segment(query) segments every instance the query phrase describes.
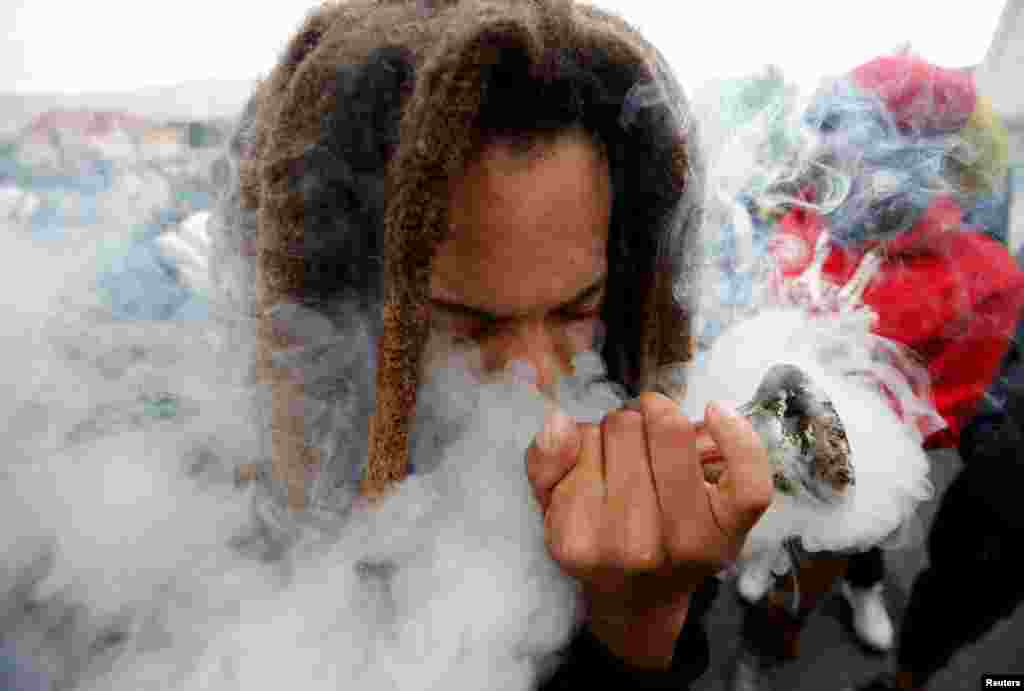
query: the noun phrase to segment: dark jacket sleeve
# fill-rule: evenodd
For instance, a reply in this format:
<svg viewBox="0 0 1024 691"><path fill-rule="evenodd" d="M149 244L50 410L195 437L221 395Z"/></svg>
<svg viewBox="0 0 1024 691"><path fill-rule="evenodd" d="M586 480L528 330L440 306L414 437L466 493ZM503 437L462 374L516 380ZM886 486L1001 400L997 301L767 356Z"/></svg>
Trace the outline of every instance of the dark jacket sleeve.
<svg viewBox="0 0 1024 691"><path fill-rule="evenodd" d="M1001 518L1005 525L1024 529L1024 514L1020 510L1020 488L1024 482L1024 352L1018 342L1011 350L998 377L989 390L976 416L966 427L960 441L959 452L965 466L962 481L967 487L966 491L988 511Z"/></svg>
<svg viewBox="0 0 1024 691"><path fill-rule="evenodd" d="M703 617L717 593L718 581L710 580L694 594L686 621L676 643L671 667L666 670L649 670L632 667L617 657L584 627L576 634L567 651L565 659L552 678L540 686L540 691L571 691L603 688L636 691L658 691L663 690L684 691L707 670L709 659L709 648Z"/></svg>

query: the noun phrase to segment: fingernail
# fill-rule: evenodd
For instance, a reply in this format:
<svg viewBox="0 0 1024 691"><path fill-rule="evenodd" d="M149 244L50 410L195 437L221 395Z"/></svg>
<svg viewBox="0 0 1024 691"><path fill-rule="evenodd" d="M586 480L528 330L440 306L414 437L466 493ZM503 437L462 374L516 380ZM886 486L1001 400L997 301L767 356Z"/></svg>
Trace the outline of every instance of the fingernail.
<svg viewBox="0 0 1024 691"><path fill-rule="evenodd" d="M571 431L572 421L566 414L556 408L549 415L541 432L537 438L538 447L546 453L553 453L559 451Z"/></svg>

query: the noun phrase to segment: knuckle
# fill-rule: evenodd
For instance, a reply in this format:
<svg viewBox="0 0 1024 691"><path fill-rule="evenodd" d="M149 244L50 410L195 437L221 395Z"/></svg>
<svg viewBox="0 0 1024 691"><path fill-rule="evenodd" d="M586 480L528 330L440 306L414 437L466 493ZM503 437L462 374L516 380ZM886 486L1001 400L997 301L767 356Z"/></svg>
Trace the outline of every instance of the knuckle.
<svg viewBox="0 0 1024 691"><path fill-rule="evenodd" d="M600 557L600 551L596 541L588 534L580 532L568 532L564 531L549 540L549 548L554 559L565 568L572 571L585 571L593 569L598 564Z"/></svg>
<svg viewBox="0 0 1024 691"><path fill-rule="evenodd" d="M696 561L697 556L692 546L689 542L678 537L669 540L666 549L668 558L671 563L676 565L690 563Z"/></svg>

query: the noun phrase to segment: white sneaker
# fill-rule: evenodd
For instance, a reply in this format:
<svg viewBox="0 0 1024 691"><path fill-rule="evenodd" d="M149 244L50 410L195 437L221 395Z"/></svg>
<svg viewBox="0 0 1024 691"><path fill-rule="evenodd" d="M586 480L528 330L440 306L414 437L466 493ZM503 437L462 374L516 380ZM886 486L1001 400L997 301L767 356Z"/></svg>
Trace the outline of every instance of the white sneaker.
<svg viewBox="0 0 1024 691"><path fill-rule="evenodd" d="M769 564L755 563L748 566L742 570L737 581L737 588L740 595L747 603L754 604L762 599L774 583L775 577Z"/></svg>
<svg viewBox="0 0 1024 691"><path fill-rule="evenodd" d="M882 594L883 584L878 583L868 588L855 588L842 579L841 591L852 611L853 628L861 642L871 648L881 652L889 652L894 644L894 627L888 614Z"/></svg>

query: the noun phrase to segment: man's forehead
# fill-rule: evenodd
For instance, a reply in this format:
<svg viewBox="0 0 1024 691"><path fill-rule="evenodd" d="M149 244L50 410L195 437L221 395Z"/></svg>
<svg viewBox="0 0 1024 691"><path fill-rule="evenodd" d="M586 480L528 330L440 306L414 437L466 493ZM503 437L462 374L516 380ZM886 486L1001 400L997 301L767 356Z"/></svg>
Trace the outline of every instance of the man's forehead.
<svg viewBox="0 0 1024 691"><path fill-rule="evenodd" d="M433 262L432 297L484 309L495 314L520 314L567 303L600 279L606 272L611 196L610 183L606 163L590 140L576 136L568 136L545 143L549 150L525 162L499 145L483 154L452 187L449 211L449 237L441 244Z"/></svg>

